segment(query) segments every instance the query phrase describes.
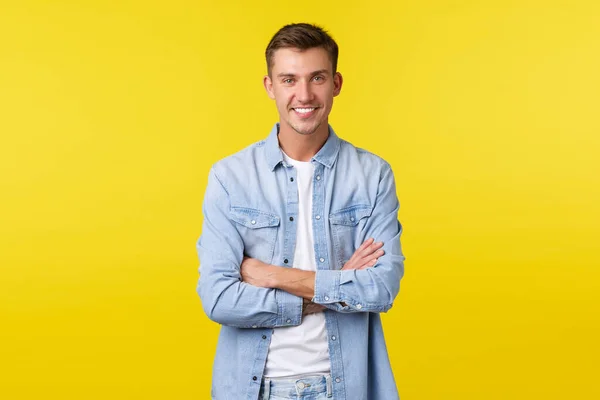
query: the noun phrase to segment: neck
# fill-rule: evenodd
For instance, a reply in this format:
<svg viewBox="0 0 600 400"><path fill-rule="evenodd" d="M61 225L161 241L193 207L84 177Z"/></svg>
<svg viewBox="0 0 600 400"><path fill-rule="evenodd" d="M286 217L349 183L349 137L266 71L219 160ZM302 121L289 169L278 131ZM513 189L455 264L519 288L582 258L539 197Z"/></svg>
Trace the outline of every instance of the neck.
<svg viewBox="0 0 600 400"><path fill-rule="evenodd" d="M310 160L322 147L328 139L329 132L327 123L323 123L314 133L306 135L297 132L287 125L280 124L280 130L278 136L279 144L282 150L292 159L305 162Z"/></svg>

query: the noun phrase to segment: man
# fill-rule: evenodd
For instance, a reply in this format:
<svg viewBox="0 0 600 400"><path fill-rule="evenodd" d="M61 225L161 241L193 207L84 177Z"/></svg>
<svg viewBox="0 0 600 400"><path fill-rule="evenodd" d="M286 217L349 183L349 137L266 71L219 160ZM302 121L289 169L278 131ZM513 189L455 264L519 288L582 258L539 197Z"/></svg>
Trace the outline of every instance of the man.
<svg viewBox="0 0 600 400"><path fill-rule="evenodd" d="M392 169L384 160L339 138L327 122L334 98L340 93L343 80L337 69L338 46L322 28L307 24L286 25L276 33L266 49L268 73L264 78L264 86L270 98L275 100L280 120L273 128L268 138L216 163L210 171L203 207L204 223L198 246L201 267L198 291L208 318L222 325L213 370L212 395L214 399L292 399L380 400L397 399L398 395L388 357L379 314L390 308L398 292L404 261L400 244L401 226L397 220L398 206Z"/></svg>

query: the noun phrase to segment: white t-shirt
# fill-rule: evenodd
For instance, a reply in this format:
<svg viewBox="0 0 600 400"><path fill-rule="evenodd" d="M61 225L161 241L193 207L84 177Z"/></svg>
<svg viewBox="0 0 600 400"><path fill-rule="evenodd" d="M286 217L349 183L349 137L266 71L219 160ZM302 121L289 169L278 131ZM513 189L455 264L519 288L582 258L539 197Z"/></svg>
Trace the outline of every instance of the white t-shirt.
<svg viewBox="0 0 600 400"><path fill-rule="evenodd" d="M313 314L304 315L301 324L297 326L274 328L267 357L264 377L272 378L291 377L310 374L328 374L330 370L330 364L325 316L321 312ZM312 221L312 204L314 165L310 162L303 162L292 159L284 153L284 158L287 163L295 167L297 173L296 180L298 187L298 198L299 204L297 222L297 239L294 254L294 268L305 270L316 271L316 267Z"/></svg>

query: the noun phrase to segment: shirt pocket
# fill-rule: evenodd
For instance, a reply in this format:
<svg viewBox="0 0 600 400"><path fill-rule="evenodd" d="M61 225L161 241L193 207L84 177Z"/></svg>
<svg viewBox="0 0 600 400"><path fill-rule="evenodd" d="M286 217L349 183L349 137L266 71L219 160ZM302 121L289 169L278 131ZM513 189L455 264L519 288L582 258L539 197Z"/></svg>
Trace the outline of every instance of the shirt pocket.
<svg viewBox="0 0 600 400"><path fill-rule="evenodd" d="M329 215L329 219L331 230L331 234L333 241L333 246L336 262L336 269L341 269L346 262L351 258L356 249L355 243L356 243L360 229L371 215L372 209L371 205L361 204L344 208L334 212Z"/></svg>
<svg viewBox="0 0 600 400"><path fill-rule="evenodd" d="M244 243L244 255L257 259L266 263L271 263L277 238L278 228L280 224L279 217L271 213L251 208L239 207L232 207L230 210L230 219L236 223L236 227Z"/></svg>

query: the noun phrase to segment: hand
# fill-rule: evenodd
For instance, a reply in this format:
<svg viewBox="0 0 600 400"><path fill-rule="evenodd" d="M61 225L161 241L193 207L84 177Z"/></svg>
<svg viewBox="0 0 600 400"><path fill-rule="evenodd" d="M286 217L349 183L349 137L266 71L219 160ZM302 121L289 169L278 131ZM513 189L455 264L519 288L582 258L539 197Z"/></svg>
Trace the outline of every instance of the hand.
<svg viewBox="0 0 600 400"><path fill-rule="evenodd" d="M254 286L268 288L272 287L272 278L277 267L263 262L257 259L246 257L244 257L241 265L240 266L240 272L243 282L250 284Z"/></svg>
<svg viewBox="0 0 600 400"><path fill-rule="evenodd" d="M369 238L357 249L349 260L343 266L342 270L358 270L373 267L377 262L378 258L384 254L384 250L381 249L383 242L377 242L375 243L373 238Z"/></svg>
<svg viewBox="0 0 600 400"><path fill-rule="evenodd" d="M325 308L325 307L319 304L313 303L312 301L305 299L303 299L302 312L303 315L313 314L315 313L322 312Z"/></svg>

